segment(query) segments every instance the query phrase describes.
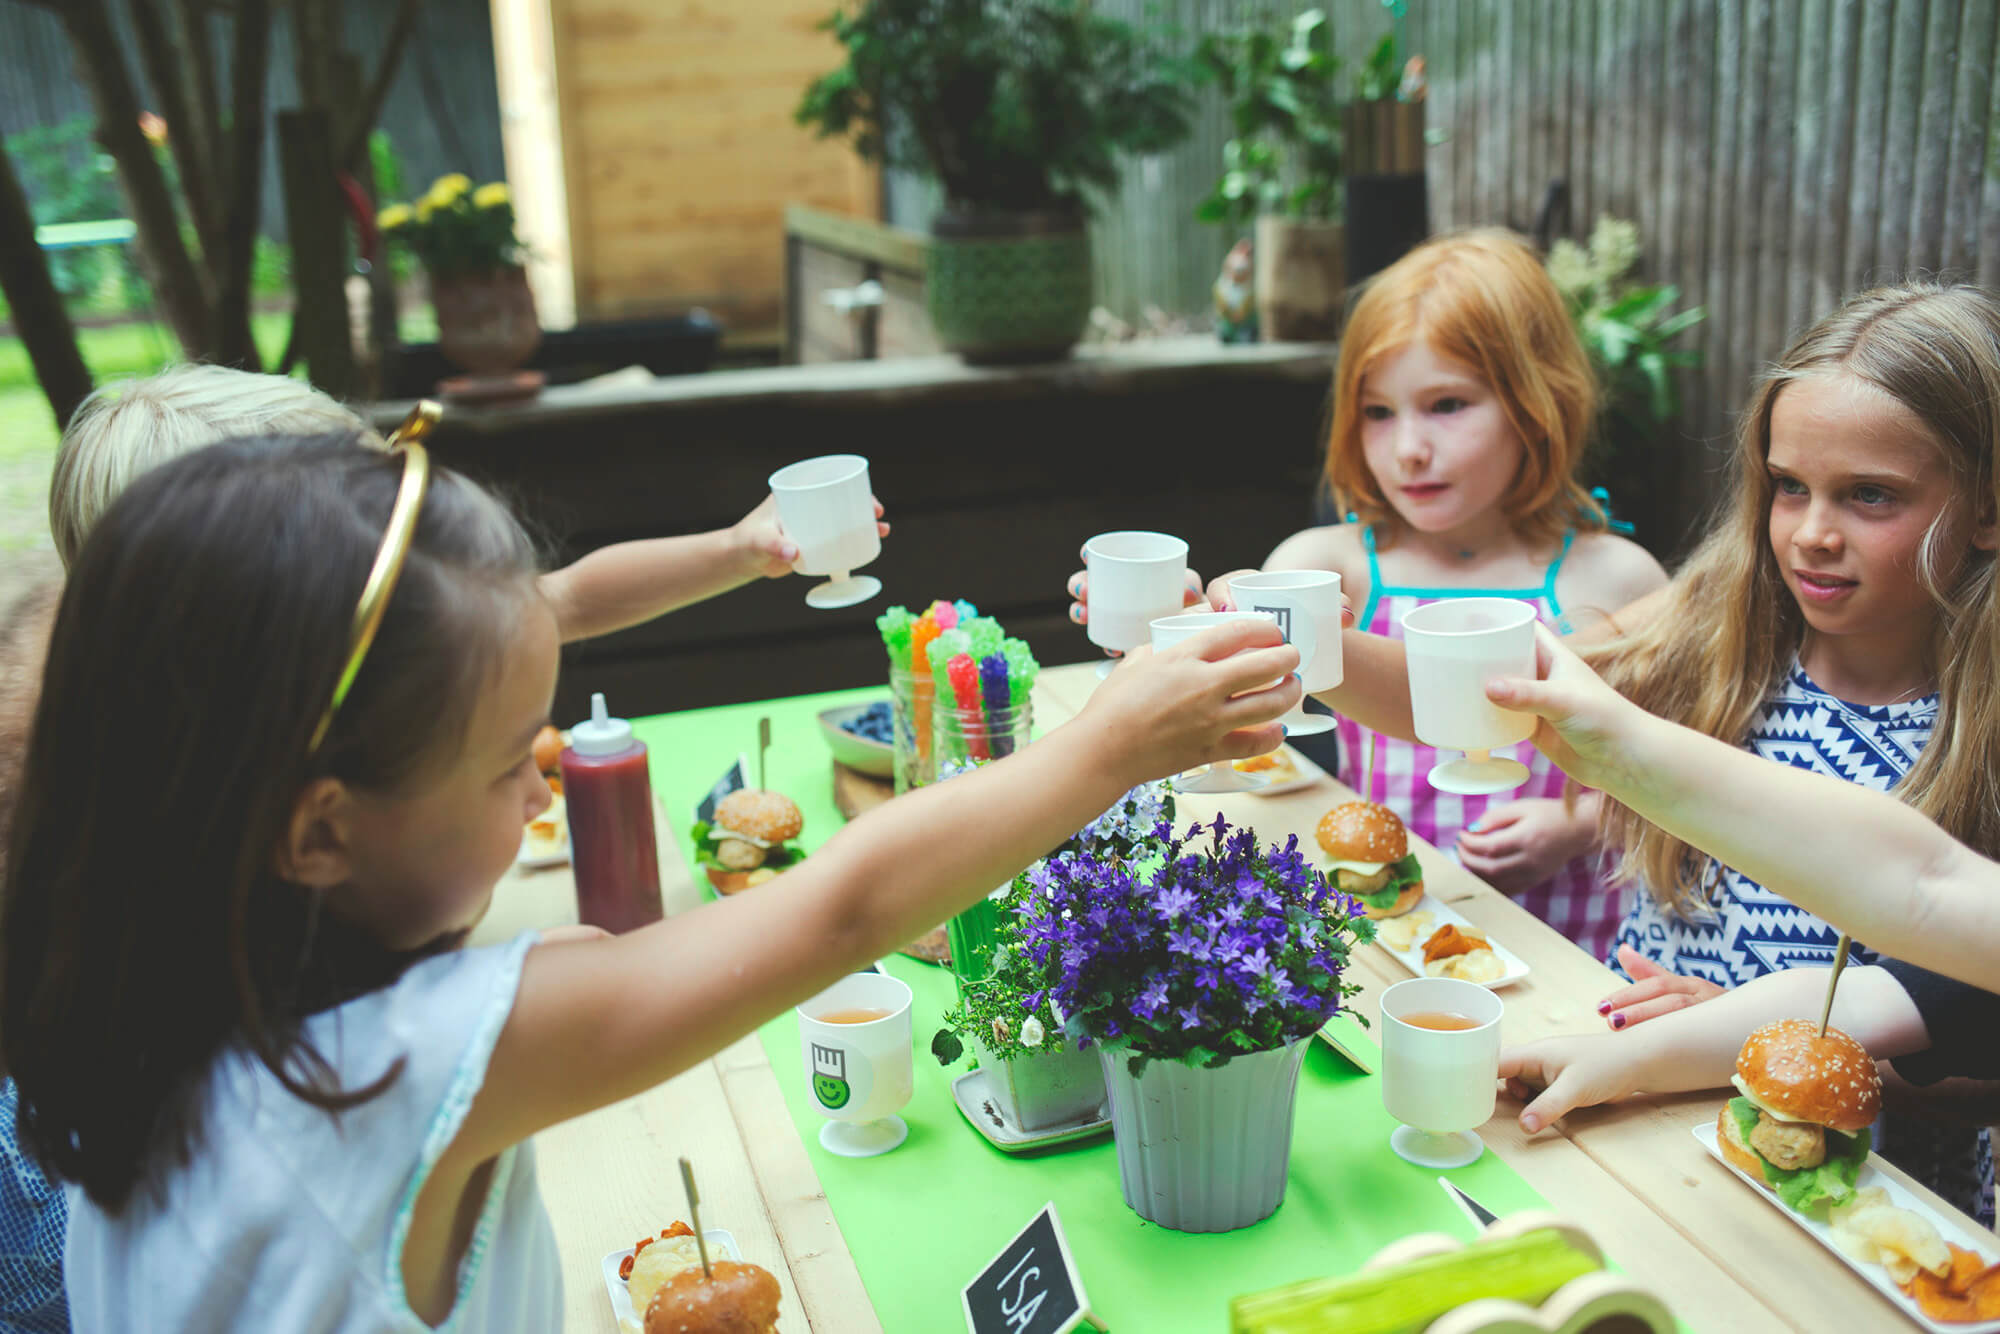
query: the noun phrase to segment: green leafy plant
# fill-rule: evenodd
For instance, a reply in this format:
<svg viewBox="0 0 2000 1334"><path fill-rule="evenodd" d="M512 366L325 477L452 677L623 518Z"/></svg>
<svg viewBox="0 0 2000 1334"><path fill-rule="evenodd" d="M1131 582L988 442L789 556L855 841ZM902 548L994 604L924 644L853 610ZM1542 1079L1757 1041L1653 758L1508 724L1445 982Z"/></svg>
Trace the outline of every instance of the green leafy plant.
<svg viewBox="0 0 2000 1334"><path fill-rule="evenodd" d="M1224 170L1213 191L1197 206L1197 218L1240 228L1262 213L1332 221L1340 218L1342 157L1341 120L1343 105L1336 86L1340 60L1334 49L1331 24L1323 10L1309 9L1278 29L1258 28L1206 37L1197 50L1198 67L1229 97L1234 137L1224 145Z"/></svg>
<svg viewBox="0 0 2000 1334"><path fill-rule="evenodd" d="M847 63L810 84L794 115L821 136L847 139L863 160L921 172L941 181L949 209L1029 211L1080 208L1090 192L1109 193L1118 185L1120 154L1161 152L1182 140L1189 129L1188 73L1149 33L1093 12L1087 0L863 0L856 8L840 10L824 24L847 51Z"/></svg>
<svg viewBox="0 0 2000 1334"><path fill-rule="evenodd" d="M490 274L522 263L526 249L515 234L515 216L506 184L497 181L475 187L465 175L454 173L439 178L424 196L414 202L393 204L381 210L377 221L388 243L414 253L434 280Z"/></svg>
<svg viewBox="0 0 2000 1334"><path fill-rule="evenodd" d="M1673 340L1707 316L1703 306L1674 311L1681 294L1674 284L1634 284L1628 276L1639 256L1639 235L1633 222L1601 216L1584 247L1564 238L1552 246L1546 266L1552 280L1565 299L1578 334L1600 379L1604 419L1599 441L1614 447L1619 440L1648 439L1678 414L1679 402L1672 371L1700 365L1699 351L1671 346Z"/></svg>

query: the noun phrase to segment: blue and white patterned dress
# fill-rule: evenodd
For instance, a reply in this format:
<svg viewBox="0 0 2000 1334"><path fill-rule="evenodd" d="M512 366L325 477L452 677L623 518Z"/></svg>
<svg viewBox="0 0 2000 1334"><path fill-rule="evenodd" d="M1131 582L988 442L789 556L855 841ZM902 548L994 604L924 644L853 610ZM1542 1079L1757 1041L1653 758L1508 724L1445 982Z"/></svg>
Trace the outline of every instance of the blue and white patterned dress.
<svg viewBox="0 0 2000 1334"><path fill-rule="evenodd" d="M67 1334L70 1326L64 1289L62 1262L67 1220L67 1205L60 1187L50 1181L17 1141L18 1093L12 1078L0 1079L0 1330L8 1334Z"/></svg>
<svg viewBox="0 0 2000 1334"><path fill-rule="evenodd" d="M1616 940L1665 968L1730 988L1792 965L1831 966L1839 934L1832 926L1727 867L1710 862L1703 869L1709 885L1708 907L1685 920L1668 909L1650 892L1637 893ZM1853 705L1822 690L1795 661L1785 681L1754 720L1745 744L1760 757L1886 792L1910 770L1929 737L1938 712L1938 696L1884 706ZM1878 1151L1961 1209L1990 1224L1993 1217L1993 1161L1987 1131L1903 1117L1883 1120L1876 1129ZM1879 956L1857 941L1850 960L1870 964Z"/></svg>

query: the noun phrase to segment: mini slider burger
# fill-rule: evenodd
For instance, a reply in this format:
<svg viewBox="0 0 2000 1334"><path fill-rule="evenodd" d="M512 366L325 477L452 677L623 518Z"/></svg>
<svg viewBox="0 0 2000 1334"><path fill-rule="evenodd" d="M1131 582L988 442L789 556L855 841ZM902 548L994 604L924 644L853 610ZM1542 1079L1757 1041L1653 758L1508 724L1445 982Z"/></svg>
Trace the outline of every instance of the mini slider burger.
<svg viewBox="0 0 2000 1334"><path fill-rule="evenodd" d="M729 794L716 805L712 824L697 823L693 830L697 861L719 893L730 894L767 882L802 858L803 853L789 842L802 831L803 815L792 800L774 791L744 789Z"/></svg>
<svg viewBox="0 0 2000 1334"><path fill-rule="evenodd" d="M1334 887L1360 900L1368 918L1381 919L1408 913L1424 896L1422 873L1415 854L1409 852L1407 830L1398 816L1386 806L1368 802L1350 802L1331 809L1319 822L1315 835L1328 860Z"/></svg>
<svg viewBox="0 0 2000 1334"><path fill-rule="evenodd" d="M1868 1129L1881 1111L1881 1085L1877 1067L1860 1042L1830 1026L1822 1038L1814 1021L1793 1018L1756 1029L1741 1049L1732 1081L1742 1095L1729 1101L1718 1115L1717 1138L1724 1160L1765 1185L1794 1210L1804 1214L1822 1205L1841 1205L1854 1193L1858 1173L1871 1148Z"/></svg>
<svg viewBox="0 0 2000 1334"><path fill-rule="evenodd" d="M774 1334L781 1293L779 1285L770 1273L757 1265L716 1259L707 1275L698 1263L668 1279L655 1293L644 1314L644 1334Z"/></svg>

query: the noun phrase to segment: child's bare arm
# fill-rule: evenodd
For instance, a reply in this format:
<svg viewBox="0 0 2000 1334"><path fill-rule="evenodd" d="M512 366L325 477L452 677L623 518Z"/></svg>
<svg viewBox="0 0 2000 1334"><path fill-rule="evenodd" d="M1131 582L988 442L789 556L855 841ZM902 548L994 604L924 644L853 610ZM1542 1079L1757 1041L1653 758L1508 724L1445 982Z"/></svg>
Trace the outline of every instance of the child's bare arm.
<svg viewBox="0 0 2000 1334"><path fill-rule="evenodd" d="M1523 1128L1532 1134L1579 1106L1591 1106L1637 1092L1666 1093L1728 1086L1743 1041L1765 1023L1816 1012L1825 991L1828 969L1794 968L1767 975L1700 1006L1679 1011L1627 1033L1552 1038L1501 1052L1500 1074L1517 1096L1533 1097L1519 1117ZM1879 1061L1928 1047L1929 1034L1913 1000L1894 977L1878 967L1858 967L1843 974L1831 1022L1855 1038Z"/></svg>
<svg viewBox="0 0 2000 1334"><path fill-rule="evenodd" d="M730 528L685 536L631 541L602 548L540 578L540 588L555 611L562 641L572 642L620 630L731 590L760 578L778 578L790 573L799 552L777 523L775 497L770 496ZM889 525L877 524L883 536Z"/></svg>
<svg viewBox="0 0 2000 1334"><path fill-rule="evenodd" d="M487 1155L556 1122L637 1092L678 1073L984 895L1102 811L1133 784L1218 757L1257 754L1279 743L1275 717L1297 699L1296 651L1279 643L1274 626L1240 621L1158 655L1143 652L1099 689L1080 717L1011 758L905 796L854 822L796 867L764 886L613 940L546 946L529 953L512 1015L493 1055L485 1086L453 1151Z"/></svg>

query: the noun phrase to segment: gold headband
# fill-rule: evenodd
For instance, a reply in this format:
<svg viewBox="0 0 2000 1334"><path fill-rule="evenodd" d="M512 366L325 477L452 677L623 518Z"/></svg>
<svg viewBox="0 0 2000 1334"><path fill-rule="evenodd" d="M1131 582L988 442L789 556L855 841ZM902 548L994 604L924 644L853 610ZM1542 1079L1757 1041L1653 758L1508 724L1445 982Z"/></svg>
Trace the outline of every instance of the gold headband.
<svg viewBox="0 0 2000 1334"><path fill-rule="evenodd" d="M437 403L424 399L387 439L387 450L405 454L404 471L384 537L371 568L353 618L348 655L327 706L309 741L308 755L316 753L353 684L373 642L408 555L427 488L430 473L428 454L420 440L429 435L443 412Z"/></svg>

